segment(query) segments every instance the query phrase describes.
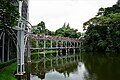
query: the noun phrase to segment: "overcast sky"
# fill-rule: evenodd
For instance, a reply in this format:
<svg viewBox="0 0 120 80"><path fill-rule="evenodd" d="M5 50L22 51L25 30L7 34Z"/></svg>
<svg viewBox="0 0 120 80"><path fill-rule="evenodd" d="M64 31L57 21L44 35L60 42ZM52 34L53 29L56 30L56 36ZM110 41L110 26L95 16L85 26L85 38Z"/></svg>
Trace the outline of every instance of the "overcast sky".
<svg viewBox="0 0 120 80"><path fill-rule="evenodd" d="M116 3L118 1L116 0L30 0L29 15L29 21L30 21L32 25L37 25L39 22L44 21L46 25L47 29L52 30L50 31L54 31L59 28L63 26L64 22L67 23L69 23L72 29L73 28L78 29L80 31L84 30L82 28L84 22L95 16L98 11L99 8L104 7L109 7Z"/></svg>

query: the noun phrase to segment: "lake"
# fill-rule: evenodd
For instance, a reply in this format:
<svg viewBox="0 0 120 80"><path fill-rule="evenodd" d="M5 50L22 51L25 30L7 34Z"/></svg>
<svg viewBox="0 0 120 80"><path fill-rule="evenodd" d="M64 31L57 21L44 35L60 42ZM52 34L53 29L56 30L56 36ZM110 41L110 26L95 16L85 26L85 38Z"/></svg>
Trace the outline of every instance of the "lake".
<svg viewBox="0 0 120 80"><path fill-rule="evenodd" d="M32 61L31 64L27 65L26 69L27 71L27 80L120 80L120 55L116 54L107 54L99 53L95 54L91 53L76 53L75 55L63 56L57 56L55 57L54 55L50 57L49 55L44 58L40 55L34 55L31 57Z"/></svg>

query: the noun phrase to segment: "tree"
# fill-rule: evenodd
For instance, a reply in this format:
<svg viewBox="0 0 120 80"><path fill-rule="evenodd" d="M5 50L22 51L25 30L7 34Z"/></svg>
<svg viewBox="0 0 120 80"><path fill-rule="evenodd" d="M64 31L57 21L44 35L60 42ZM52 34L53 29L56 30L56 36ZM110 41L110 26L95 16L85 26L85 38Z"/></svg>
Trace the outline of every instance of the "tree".
<svg viewBox="0 0 120 80"><path fill-rule="evenodd" d="M11 46L11 49L10 50L14 50L14 46L15 47L13 43L14 41L14 44L16 39L15 38L15 30L14 32L13 27L15 27L16 26L18 22L17 22L19 17L19 13L15 6L12 4L14 4L13 1L15 0L0 0L0 38L1 42L0 40L0 46L2 44L3 45L2 48L3 46L2 51L2 60L4 63L5 59L4 61L4 56L7 57L5 56L9 56L9 48L7 50L6 46L7 47ZM3 39L3 43L1 37L2 35L3 37L2 36ZM9 46L10 41L11 43ZM6 53L8 54L3 54ZM1 57L1 53L0 55ZM8 59L9 61L9 58Z"/></svg>
<svg viewBox="0 0 120 80"><path fill-rule="evenodd" d="M12 4L14 4L14 0L0 0L0 26L1 34L3 32L10 38L14 41L15 41L15 33L13 29L13 27L17 26L18 21L19 17L19 13L16 6L14 5Z"/></svg>
<svg viewBox="0 0 120 80"><path fill-rule="evenodd" d="M120 45L119 46L120 40L120 36L119 38L120 34L120 9L119 11L120 7L117 5L113 5L112 7L104 8L100 8L98 14L94 17L83 24L84 26L83 25L84 30L87 29L85 34L86 34L84 38L84 47L85 51L99 52L104 51L102 52L108 51L112 51L119 52L120 50L119 51Z"/></svg>
<svg viewBox="0 0 120 80"><path fill-rule="evenodd" d="M32 28L31 32L34 34L45 34L50 35L54 34L54 33L47 29L46 30L45 22L41 21L41 22L34 26Z"/></svg>
<svg viewBox="0 0 120 80"><path fill-rule="evenodd" d="M11 28L15 27L17 25L17 21L19 17L19 14L16 8L11 1L12 0L0 0L0 29L3 29L1 30L6 31L10 29Z"/></svg>
<svg viewBox="0 0 120 80"><path fill-rule="evenodd" d="M55 33L57 36L67 37L74 38L79 38L81 35L80 31L79 33L77 29L70 28L69 22L67 25L64 23L63 27L56 30Z"/></svg>

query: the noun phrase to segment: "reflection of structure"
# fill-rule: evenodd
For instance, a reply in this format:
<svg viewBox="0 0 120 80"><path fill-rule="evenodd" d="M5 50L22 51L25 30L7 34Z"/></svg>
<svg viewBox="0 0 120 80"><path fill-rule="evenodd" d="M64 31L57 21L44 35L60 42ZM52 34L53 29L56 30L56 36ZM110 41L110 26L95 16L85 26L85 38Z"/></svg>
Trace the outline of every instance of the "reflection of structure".
<svg viewBox="0 0 120 80"><path fill-rule="evenodd" d="M40 77L39 78L43 79L45 76L45 73L49 72L50 70L54 70L54 69L59 72L62 73L64 73L66 77L67 74L69 77L69 73L75 71L73 70L77 69L78 62L77 64L76 62L80 61L80 55L67 55L69 56L64 56L53 58L49 59L51 60L46 59L48 60L44 59L37 61L32 61L31 64L31 69L32 67L31 73L32 75L36 75ZM43 76L44 74L44 77Z"/></svg>
<svg viewBox="0 0 120 80"><path fill-rule="evenodd" d="M38 72L37 75L40 79L44 79L45 77L45 72Z"/></svg>

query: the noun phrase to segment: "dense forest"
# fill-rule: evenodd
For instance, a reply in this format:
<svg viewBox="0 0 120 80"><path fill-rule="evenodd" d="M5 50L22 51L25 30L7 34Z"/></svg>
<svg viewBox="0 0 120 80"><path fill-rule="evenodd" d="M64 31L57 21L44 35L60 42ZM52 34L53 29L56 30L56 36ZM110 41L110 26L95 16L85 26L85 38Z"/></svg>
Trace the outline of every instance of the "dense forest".
<svg viewBox="0 0 120 80"><path fill-rule="evenodd" d="M68 22L67 26L65 22L64 25L60 28L55 31L56 32L48 30L46 27L45 22L42 21L36 25L32 27L31 32L34 34L43 34L57 36L66 37L75 38L79 38L81 35L80 31L79 33L78 30L70 27L69 23Z"/></svg>
<svg viewBox="0 0 120 80"><path fill-rule="evenodd" d="M85 30L86 30L84 38L83 46L83 50L89 52L120 52L120 0L118 0L117 4L116 4L111 7L104 8L100 8L96 16L92 18L83 24L84 31Z"/></svg>

